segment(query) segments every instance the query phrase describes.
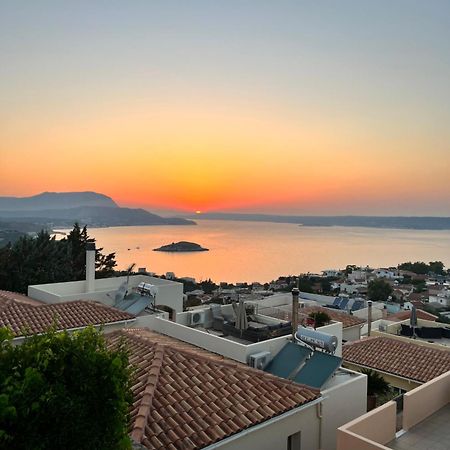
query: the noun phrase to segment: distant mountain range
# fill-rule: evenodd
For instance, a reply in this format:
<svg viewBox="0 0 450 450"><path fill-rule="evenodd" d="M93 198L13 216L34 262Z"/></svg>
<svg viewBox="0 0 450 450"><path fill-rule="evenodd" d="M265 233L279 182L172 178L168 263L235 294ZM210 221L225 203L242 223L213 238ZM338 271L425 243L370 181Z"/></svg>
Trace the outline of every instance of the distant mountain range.
<svg viewBox="0 0 450 450"><path fill-rule="evenodd" d="M0 197L0 222L7 223L32 223L45 224L49 227L59 227L72 226L74 222L78 222L82 225L95 226L123 226L146 225L195 225L194 221L176 217L170 218L165 218L142 209L124 208L120 207L108 196L93 192L72 192L62 193L46 192L30 197Z"/></svg>
<svg viewBox="0 0 450 450"><path fill-rule="evenodd" d="M31 197L0 197L0 213L5 210L8 211L28 211L51 210L73 208L85 206L118 207L118 205L109 197L105 195L93 192L66 192L62 193L52 192L45 192Z"/></svg>
<svg viewBox="0 0 450 450"><path fill-rule="evenodd" d="M254 221L261 222L290 223L305 226L330 227L330 226L355 227L389 228L406 229L429 230L450 230L450 217L411 217L397 216L393 217L385 216L292 216L258 214L224 213L204 213L200 215L187 216L192 218L212 220Z"/></svg>

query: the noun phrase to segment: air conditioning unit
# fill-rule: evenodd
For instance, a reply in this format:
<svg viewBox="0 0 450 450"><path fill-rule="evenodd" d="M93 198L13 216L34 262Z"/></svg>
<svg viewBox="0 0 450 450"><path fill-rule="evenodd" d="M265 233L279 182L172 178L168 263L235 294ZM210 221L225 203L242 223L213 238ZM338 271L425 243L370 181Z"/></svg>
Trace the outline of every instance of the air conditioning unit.
<svg viewBox="0 0 450 450"><path fill-rule="evenodd" d="M263 370L267 364L269 360L270 354L270 352L266 351L262 351L264 352L259 352L249 356L248 366L258 369Z"/></svg>
<svg viewBox="0 0 450 450"><path fill-rule="evenodd" d="M190 326L194 326L202 324L204 324L205 320L205 314L206 314L205 310L200 310L196 311L191 311L189 315L189 324Z"/></svg>

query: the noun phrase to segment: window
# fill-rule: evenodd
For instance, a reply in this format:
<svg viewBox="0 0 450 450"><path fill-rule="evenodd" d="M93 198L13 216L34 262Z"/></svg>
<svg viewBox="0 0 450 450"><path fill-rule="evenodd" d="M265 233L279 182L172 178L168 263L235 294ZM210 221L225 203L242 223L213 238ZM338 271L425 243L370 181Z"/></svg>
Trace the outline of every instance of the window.
<svg viewBox="0 0 450 450"><path fill-rule="evenodd" d="M287 450L301 450L301 433L300 431L298 432L293 434L289 436L288 435L287 444Z"/></svg>

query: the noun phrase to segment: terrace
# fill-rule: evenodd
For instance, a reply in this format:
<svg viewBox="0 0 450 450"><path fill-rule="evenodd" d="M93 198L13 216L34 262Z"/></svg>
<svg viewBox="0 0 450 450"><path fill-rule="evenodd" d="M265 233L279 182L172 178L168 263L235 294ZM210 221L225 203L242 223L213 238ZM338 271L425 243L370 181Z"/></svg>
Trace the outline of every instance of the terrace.
<svg viewBox="0 0 450 450"><path fill-rule="evenodd" d="M94 300L113 307L117 302L116 297L120 289L125 286L130 293L138 287L140 283L145 283L153 285L158 289L155 298L155 305L163 305L178 313L182 311L183 307L183 284L163 279L140 274L128 277L124 276L100 279L93 279L91 286L86 280L36 285L32 285L28 287L28 296L34 299L42 302L54 304L64 302L79 300Z"/></svg>
<svg viewBox="0 0 450 450"><path fill-rule="evenodd" d="M436 412L405 433L389 443L388 447L395 450L442 450L447 449L450 442L450 429L448 425L450 422L450 405L447 405Z"/></svg>
<svg viewBox="0 0 450 450"><path fill-rule="evenodd" d="M425 342L443 346L450 347L450 327L449 325L437 322L418 318L414 331L410 324L410 320L406 320L394 323L386 321L384 322L383 331L389 334L400 336L421 342Z"/></svg>
<svg viewBox="0 0 450 450"><path fill-rule="evenodd" d="M338 429L337 450L387 450L391 449L402 450L446 450L450 441L450 431L448 427L448 421L450 417L450 370L415 389L408 392L403 396L403 409L400 415L395 401L391 401L372 411L346 424ZM397 432L397 423L401 425Z"/></svg>

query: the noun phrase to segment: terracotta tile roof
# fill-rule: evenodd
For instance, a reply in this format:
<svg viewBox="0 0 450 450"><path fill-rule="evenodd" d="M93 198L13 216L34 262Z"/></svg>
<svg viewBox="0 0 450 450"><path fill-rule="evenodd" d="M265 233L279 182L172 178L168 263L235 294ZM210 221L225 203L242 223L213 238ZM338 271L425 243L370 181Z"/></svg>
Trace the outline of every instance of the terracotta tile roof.
<svg viewBox="0 0 450 450"><path fill-rule="evenodd" d="M191 449L202 448L318 398L321 394L317 390L285 380L159 334L151 332L142 333L122 330L108 335L110 346L116 346L124 337L130 352L130 362L136 369L133 389L134 401L130 411L131 419L130 434L133 440L148 449Z"/></svg>
<svg viewBox="0 0 450 450"><path fill-rule="evenodd" d="M357 317L335 309L322 307L318 306L306 306L299 309L299 321L309 316L309 314L317 312L323 312L327 314L334 321L343 323L343 328L347 328L355 326L364 324L366 321Z"/></svg>
<svg viewBox="0 0 450 450"><path fill-rule="evenodd" d="M134 327L132 328L127 328L121 329L129 335L132 335L148 339L148 340L158 342L159 344L172 346L173 349L192 352L199 356L207 357L212 360L221 361L226 361L233 364L247 368L247 364L240 363L231 359L196 346L183 341L151 330L147 328L140 328Z"/></svg>
<svg viewBox="0 0 450 450"><path fill-rule="evenodd" d="M426 382L450 370L450 351L436 349L413 343L385 337L373 337L345 344L343 347L343 354L344 362L348 362L378 370L420 382Z"/></svg>
<svg viewBox="0 0 450 450"><path fill-rule="evenodd" d="M39 301L33 299L25 295L20 293L2 290L0 290L0 303L1 301L10 300L15 300L21 303L24 303L34 305L42 305L43 303Z"/></svg>
<svg viewBox="0 0 450 450"><path fill-rule="evenodd" d="M411 314L411 310L405 310L388 316L386 320L395 321L401 321L410 319ZM419 319L431 321L435 321L439 317L421 309L417 309L416 311L418 320Z"/></svg>
<svg viewBox="0 0 450 450"><path fill-rule="evenodd" d="M418 309L420 309L425 306L425 302L416 300L408 300L410 303Z"/></svg>
<svg viewBox="0 0 450 450"><path fill-rule="evenodd" d="M56 325L57 329L68 329L81 327L89 325L96 325L134 319L134 317L130 314L97 302L89 301L75 301L56 304L42 304L34 305L11 299L5 299L0 296L0 327L6 327L10 328L15 336L21 336L28 333L41 333L53 325Z"/></svg>
<svg viewBox="0 0 450 450"><path fill-rule="evenodd" d="M359 318L335 309L317 306L306 306L302 308L300 306L298 317L300 323L309 316L310 313L317 312L323 312L329 315L333 321L341 322L343 324L343 328L347 328L364 324L365 320ZM291 322L292 315L291 311L282 307L262 307L257 310L260 314Z"/></svg>
<svg viewBox="0 0 450 450"><path fill-rule="evenodd" d="M409 302L417 301L422 302L422 300L427 299L428 299L428 295L429 296L427 292L423 292L425 293L413 293L409 294L407 298Z"/></svg>

